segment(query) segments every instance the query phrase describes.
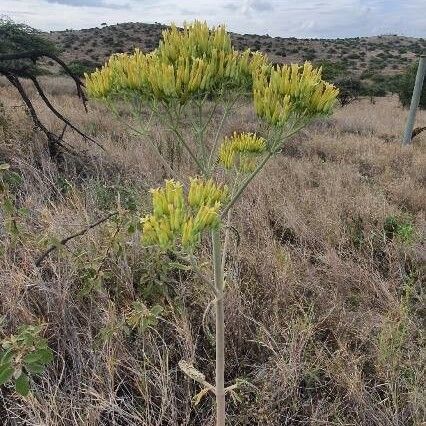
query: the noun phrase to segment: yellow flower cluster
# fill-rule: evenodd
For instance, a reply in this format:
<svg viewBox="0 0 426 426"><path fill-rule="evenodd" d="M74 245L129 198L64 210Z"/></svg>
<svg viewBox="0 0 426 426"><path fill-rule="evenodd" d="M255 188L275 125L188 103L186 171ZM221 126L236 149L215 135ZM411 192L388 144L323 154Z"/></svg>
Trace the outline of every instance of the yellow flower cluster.
<svg viewBox="0 0 426 426"><path fill-rule="evenodd" d="M149 245L158 245L164 249L171 248L180 241L184 248L193 247L200 239L201 233L207 229L212 229L219 225L219 210L227 195L227 187L215 184L211 179L206 181L196 178L191 180L188 196L185 201L182 184L173 180L167 180L164 187L151 190L153 207L153 213L141 219L142 227L142 241Z"/></svg>
<svg viewBox="0 0 426 426"><path fill-rule="evenodd" d="M204 205L212 207L216 205L216 203L222 203L226 198L228 194L227 186L219 186L211 179L205 180L198 178L191 178L190 183L190 187L188 195L188 204L193 208L199 208Z"/></svg>
<svg viewBox="0 0 426 426"><path fill-rule="evenodd" d="M186 25L181 31L174 26L163 32L163 39L157 49L149 54L144 54L138 49L132 54L120 54L112 56L108 62L100 69L86 76L86 89L90 97L99 98L105 98L112 94L121 94L127 91L138 91L140 95L150 98L165 101L176 99L184 104L192 95L209 93L213 94L222 87L241 87L251 82L254 71L266 65L267 61L266 56L260 53L253 54L248 50L242 53L236 51L232 48L231 39L225 28L220 26L210 30L206 23L196 21L192 24Z"/></svg>
<svg viewBox="0 0 426 426"><path fill-rule="evenodd" d="M151 68L150 63L152 55L145 55L137 48L132 55L124 54L116 54L111 56L106 64L89 75L85 73L85 85L89 96L95 98L105 98L113 93L117 93L123 90L136 90L141 91L147 86L148 74Z"/></svg>
<svg viewBox="0 0 426 426"><path fill-rule="evenodd" d="M323 81L321 77L321 68L316 69L307 61L302 67L296 64L273 67L264 54L250 51L238 52L232 47L231 38L223 26L209 29L206 23L196 21L191 24L186 24L182 30L173 25L163 32L163 38L156 50L146 55L138 49L132 54L114 54L105 65L86 77L86 88L89 96L96 98L107 98L111 95L124 95L128 92L136 92L140 98L159 100L165 102L175 100L183 104L193 97L207 94L214 95L222 91L235 88L243 89L250 88L253 92L255 109L259 117L274 125L282 126L289 120L298 120L329 113L339 92L334 86Z"/></svg>
<svg viewBox="0 0 426 426"><path fill-rule="evenodd" d="M231 53L233 51L230 37L224 26L220 26L211 30L208 28L207 24L196 20L194 23L189 25L185 24L182 30L178 29L175 25L171 25L170 29L163 32L163 38L160 42L157 51L159 56L163 62L173 64L177 62L179 58L183 57L188 58L197 58L212 57L214 51L218 52Z"/></svg>
<svg viewBox="0 0 426 426"><path fill-rule="evenodd" d="M253 133L239 133L235 132L231 137L225 137L219 151L219 161L225 168L229 169L235 166L242 172L250 172L255 169L258 156L266 150L266 142L264 138L260 137Z"/></svg>
<svg viewBox="0 0 426 426"><path fill-rule="evenodd" d="M296 118L312 117L316 115L323 115L329 113L336 100L338 93L338 89L321 79L321 68L316 69L307 61L302 67L296 64L280 66L274 69L259 69L255 75L253 83L254 105L257 114L271 124L280 126L291 118Z"/></svg>

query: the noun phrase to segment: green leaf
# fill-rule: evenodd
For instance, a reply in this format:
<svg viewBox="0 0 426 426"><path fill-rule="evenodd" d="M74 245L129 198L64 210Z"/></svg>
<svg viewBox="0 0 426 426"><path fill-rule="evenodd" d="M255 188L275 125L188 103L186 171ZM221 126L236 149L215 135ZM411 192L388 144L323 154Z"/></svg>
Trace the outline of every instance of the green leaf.
<svg viewBox="0 0 426 426"><path fill-rule="evenodd" d="M172 268L185 271L189 271L193 269L192 268L190 265L186 265L178 262L169 262L169 266Z"/></svg>
<svg viewBox="0 0 426 426"><path fill-rule="evenodd" d="M0 171L7 170L11 167L10 166L8 163L2 163L4 164L0 164Z"/></svg>
<svg viewBox="0 0 426 426"><path fill-rule="evenodd" d="M27 354L23 359L24 364L35 364L33 363L42 364L46 364L52 361L53 357L52 352L49 348L41 348Z"/></svg>
<svg viewBox="0 0 426 426"><path fill-rule="evenodd" d="M39 363L34 362L34 363L27 364L26 363L25 368L29 373L36 374L42 374L44 370L45 366Z"/></svg>
<svg viewBox="0 0 426 426"><path fill-rule="evenodd" d="M7 215L11 215L15 213L15 209L13 204L11 200L9 198L5 198L7 199L3 200L3 205L2 207L4 211Z"/></svg>
<svg viewBox="0 0 426 426"><path fill-rule="evenodd" d="M153 316L157 316L161 314L163 311L164 310L162 306L158 305L154 305L150 310L150 311Z"/></svg>
<svg viewBox="0 0 426 426"><path fill-rule="evenodd" d="M16 392L23 396L27 396L29 392L29 379L27 375L23 373L16 379L15 386Z"/></svg>
<svg viewBox="0 0 426 426"><path fill-rule="evenodd" d="M7 364L9 364L13 357L13 351L10 349L8 349L0 353L0 365Z"/></svg>
<svg viewBox="0 0 426 426"><path fill-rule="evenodd" d="M8 363L0 365L0 385L2 385L9 381L12 378L14 370L11 365L10 363Z"/></svg>

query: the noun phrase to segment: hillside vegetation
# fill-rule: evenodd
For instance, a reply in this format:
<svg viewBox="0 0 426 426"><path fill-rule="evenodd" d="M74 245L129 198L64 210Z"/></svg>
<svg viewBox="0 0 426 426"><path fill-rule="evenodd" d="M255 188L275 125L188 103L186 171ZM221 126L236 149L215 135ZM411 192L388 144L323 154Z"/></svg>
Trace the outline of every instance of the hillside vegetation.
<svg viewBox="0 0 426 426"><path fill-rule="evenodd" d="M261 51L268 54L272 61L279 63L300 62L305 60L316 61L326 60L347 68L356 74L372 71L377 71L387 74L394 74L400 71L418 55L423 53L426 48L426 40L422 38L416 38L393 35L388 35L339 39L306 39L275 37L271 37L267 35L243 34L231 33L232 40L236 48L241 50L248 48ZM63 57L69 61L78 60L88 60L101 65L112 53L130 51L137 47L149 51L156 48L166 26L159 24L129 23L120 24L80 30L68 30L51 32L46 36L64 50Z"/></svg>
<svg viewBox="0 0 426 426"><path fill-rule="evenodd" d="M263 35L230 33L236 48L242 50L249 48L255 51L259 50L267 54L274 63L300 63L307 60L323 66L327 78L334 79L350 77L360 79L367 88L373 85L383 87L382 91L392 89L394 82L393 78L415 62L418 55L426 52L426 39L391 35L337 39L305 39L274 37ZM80 30L67 30L48 33L47 37L63 50L63 58L67 61L76 64L76 70L89 70L101 65L112 53L133 51L136 47L148 52L156 48L161 37L161 33L166 27L160 24L124 23L120 24Z"/></svg>

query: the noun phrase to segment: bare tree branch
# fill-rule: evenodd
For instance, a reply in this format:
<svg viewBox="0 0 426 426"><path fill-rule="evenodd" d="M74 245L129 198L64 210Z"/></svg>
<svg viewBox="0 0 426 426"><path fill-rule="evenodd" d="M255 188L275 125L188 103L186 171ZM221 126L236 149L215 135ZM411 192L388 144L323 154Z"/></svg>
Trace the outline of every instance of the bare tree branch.
<svg viewBox="0 0 426 426"><path fill-rule="evenodd" d="M69 68L66 63L59 58L51 52L41 51L26 51L24 52L20 52L0 55L0 61L13 60L25 59L29 59L35 62L42 57L46 57L58 63L64 70L75 82L78 96L82 101L85 109L87 113L87 98L83 90L84 84ZM23 68L22 71L26 71ZM0 72L2 72L1 67Z"/></svg>
<svg viewBox="0 0 426 426"><path fill-rule="evenodd" d="M89 136L84 133L74 125L60 113L56 109L51 103L45 94L36 77L34 76L27 76L33 83L37 90L37 91L44 102L47 106L58 118L75 131L81 136L85 139L90 141L94 143L103 150L105 150L98 142Z"/></svg>
<svg viewBox="0 0 426 426"><path fill-rule="evenodd" d="M6 77L9 81L18 91L23 100L27 107L35 125L47 136L48 142L49 152L52 158L57 157L58 153L57 146L58 146L75 155L77 154L72 150L71 150L62 143L62 138L49 131L43 124L40 120L29 98L18 77L8 73L4 73ZM64 132L63 131L62 136L63 136Z"/></svg>
<svg viewBox="0 0 426 426"><path fill-rule="evenodd" d="M87 99L83 89L84 83L70 69L67 64L50 51L32 50L34 51L24 51L0 55L0 74L6 75L6 77L19 92L30 113L35 125L44 132L48 140L49 151L52 158L57 158L59 153L57 147L59 146L67 151L77 155L75 151L66 147L62 142L66 127L60 136L56 135L45 127L37 115L34 107L23 87L19 79L21 77L30 79L33 83L38 93L47 107L67 126L71 128L86 140L92 142L103 150L105 150L102 145L75 126L54 107L45 93L30 66L24 63L21 67L16 68L16 64L1 64L5 61L24 60L29 60L35 63L42 57L47 57L59 64L62 68L75 82L78 97L81 99L86 112L87 112Z"/></svg>
<svg viewBox="0 0 426 426"><path fill-rule="evenodd" d="M97 221L84 228L78 232L71 235L61 240L60 240L58 244L53 244L44 252L38 257L35 263L36 267L40 267L43 262L48 255L53 251L59 247L64 245L73 239L83 235L92 229L107 221L112 217L118 214L118 211L114 211L103 217Z"/></svg>

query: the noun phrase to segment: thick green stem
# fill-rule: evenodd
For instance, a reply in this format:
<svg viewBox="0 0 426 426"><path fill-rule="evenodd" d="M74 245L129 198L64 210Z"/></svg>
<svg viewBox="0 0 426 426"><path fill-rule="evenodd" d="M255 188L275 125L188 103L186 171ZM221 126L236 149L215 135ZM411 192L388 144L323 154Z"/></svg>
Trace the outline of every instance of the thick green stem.
<svg viewBox="0 0 426 426"><path fill-rule="evenodd" d="M219 228L212 231L213 262L214 270L214 280L216 292L216 378L215 388L216 392L216 426L225 426L225 397L224 374L225 362L224 345L225 341L224 336L224 303L223 299L224 291L224 284L220 235L220 230Z"/></svg>

